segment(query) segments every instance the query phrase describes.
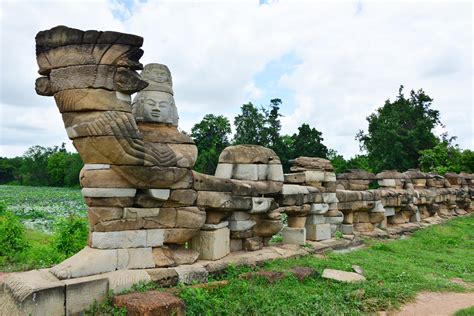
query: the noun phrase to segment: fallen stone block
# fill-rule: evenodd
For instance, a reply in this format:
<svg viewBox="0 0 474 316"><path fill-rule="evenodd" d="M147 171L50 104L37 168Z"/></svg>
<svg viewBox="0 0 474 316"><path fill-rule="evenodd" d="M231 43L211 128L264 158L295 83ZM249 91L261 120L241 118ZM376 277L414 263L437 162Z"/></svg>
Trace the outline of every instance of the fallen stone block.
<svg viewBox="0 0 474 316"><path fill-rule="evenodd" d="M258 277L259 277L263 278L267 280L267 282L271 284L281 280L286 276L283 272L275 271L259 271L257 272L250 272L244 273L240 275L239 276L240 279L249 279L247 280L254 279Z"/></svg>
<svg viewBox="0 0 474 316"><path fill-rule="evenodd" d="M331 269L324 269L322 276L322 278L329 279L341 282L354 283L365 281L366 279L365 277L361 275L356 273L337 270Z"/></svg>
<svg viewBox="0 0 474 316"><path fill-rule="evenodd" d="M319 275L319 274L315 269L307 267L299 266L293 268L289 271L301 282L303 282L308 278Z"/></svg>
<svg viewBox="0 0 474 316"><path fill-rule="evenodd" d="M127 315L133 316L146 315L166 315L185 316L185 306L184 302L173 295L169 293L160 291L150 291L146 292L131 293L115 296L113 300L114 305L119 308L125 308L127 312Z"/></svg>

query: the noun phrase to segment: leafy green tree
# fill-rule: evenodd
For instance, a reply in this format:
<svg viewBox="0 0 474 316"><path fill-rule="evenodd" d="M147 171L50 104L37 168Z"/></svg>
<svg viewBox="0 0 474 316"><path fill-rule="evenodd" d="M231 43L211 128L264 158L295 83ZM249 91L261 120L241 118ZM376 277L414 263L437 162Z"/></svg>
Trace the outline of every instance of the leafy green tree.
<svg viewBox="0 0 474 316"><path fill-rule="evenodd" d="M367 134L360 130L355 138L359 140L361 148L367 151L369 165L376 172L386 169L396 169L401 171L417 167L420 155L420 151L432 148L436 145L436 137L433 133L433 128L440 123L438 111L430 108L433 100L422 90L410 92L410 97L406 98L403 93L403 85L399 90L399 94L394 102L387 100L383 106L379 108L367 118L369 124Z"/></svg>
<svg viewBox="0 0 474 316"><path fill-rule="evenodd" d="M347 162L342 155L338 154L336 150L330 149L329 148L327 157L331 162L333 166L336 173L342 173L349 169L347 166Z"/></svg>
<svg viewBox="0 0 474 316"><path fill-rule="evenodd" d="M370 166L369 161L367 155L355 155L354 157L350 158L347 162L347 169L357 169L364 170L370 172L374 172L372 168Z"/></svg>
<svg viewBox="0 0 474 316"><path fill-rule="evenodd" d="M22 176L23 184L28 185L39 186L44 185L48 185L48 174L47 165L49 156L52 152L51 148L47 148L40 146L33 146L28 149L23 156L23 160L21 168L20 168Z"/></svg>
<svg viewBox="0 0 474 316"><path fill-rule="evenodd" d="M281 134L280 136L281 126L280 117L282 116L279 112L280 106L282 103L281 99L276 98L270 100L270 104L269 109L263 108L261 109L264 115L264 126L263 126L261 139L264 146L271 148L276 151L280 150L283 144Z"/></svg>
<svg viewBox="0 0 474 316"><path fill-rule="evenodd" d="M280 158L284 172L288 173L290 170L291 165L288 161L297 157L294 156L293 146L294 148L294 139L289 135L284 135L282 136L281 137L281 148L275 150L276 153Z"/></svg>
<svg viewBox="0 0 474 316"><path fill-rule="evenodd" d="M454 172L458 173L462 171L469 172L474 172L474 152L467 150L461 150L457 144L454 144L455 137L448 138L445 133L433 148L420 151L419 165L422 170L427 172L430 171L442 174L449 172Z"/></svg>
<svg viewBox="0 0 474 316"><path fill-rule="evenodd" d="M83 165L82 161L77 153L71 153L64 151L59 151L52 154L48 157L47 165L48 175L50 180L49 185L56 186L79 186L79 174L81 169Z"/></svg>
<svg viewBox="0 0 474 316"><path fill-rule="evenodd" d="M307 124L303 123L298 129L298 134L294 133L291 137L293 141L292 156L295 158L299 156L318 157L327 158L329 152L328 148L321 142L324 140L321 132L314 128L312 128Z"/></svg>
<svg viewBox="0 0 474 316"><path fill-rule="evenodd" d="M237 115L234 120L234 124L236 131L234 136L233 143L237 145L240 144L250 144L266 146L265 134L268 132L265 129L265 115L256 107L250 102L241 106L241 114Z"/></svg>
<svg viewBox="0 0 474 316"><path fill-rule="evenodd" d="M6 158L0 157L0 184L15 183L15 182L21 184L21 174L20 170L22 163L22 157Z"/></svg>
<svg viewBox="0 0 474 316"><path fill-rule="evenodd" d="M216 116L212 114L207 114L201 121L193 126L191 136L193 138L198 149L199 154L195 166L195 170L208 174L214 174L218 161L219 155L223 149L229 145L229 140L228 138L231 132L231 128L229 120L223 116Z"/></svg>

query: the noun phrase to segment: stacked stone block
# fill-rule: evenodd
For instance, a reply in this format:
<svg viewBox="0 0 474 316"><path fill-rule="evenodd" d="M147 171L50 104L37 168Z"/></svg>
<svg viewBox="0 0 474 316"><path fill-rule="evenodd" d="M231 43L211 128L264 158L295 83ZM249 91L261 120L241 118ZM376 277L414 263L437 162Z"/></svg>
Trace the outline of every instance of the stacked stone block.
<svg viewBox="0 0 474 316"><path fill-rule="evenodd" d="M302 230L304 225L306 235L306 239L319 241L329 239L339 228L342 221L343 214L338 211L336 193L336 176L333 168L329 160L311 157L299 157L292 161L291 173L285 174L285 183L284 188L287 191L307 191L308 197L301 204L304 211L297 213L290 211L285 211L288 215L288 226L285 230L290 231L295 228ZM298 236L304 236L300 232ZM285 195L285 191L281 194Z"/></svg>
<svg viewBox="0 0 474 316"><path fill-rule="evenodd" d="M281 230L281 215L274 197L282 190L283 174L280 158L270 149L253 145L239 145L225 148L220 155L215 175L212 181L206 181L211 177L194 173L195 178L194 187L199 190L197 204L205 209L207 213L206 223L202 229L208 231L214 227L219 229L225 222L230 232L229 251L236 251L243 250L254 251L262 248L264 244L268 244L271 237ZM202 254L202 259L217 259L217 257L209 257ZM193 248L199 249L203 246L197 246L193 239Z"/></svg>

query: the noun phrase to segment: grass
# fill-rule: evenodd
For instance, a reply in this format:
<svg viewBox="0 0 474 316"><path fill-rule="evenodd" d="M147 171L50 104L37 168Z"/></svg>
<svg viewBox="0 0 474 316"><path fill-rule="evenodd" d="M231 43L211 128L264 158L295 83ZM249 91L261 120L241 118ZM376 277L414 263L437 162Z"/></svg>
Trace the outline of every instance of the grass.
<svg viewBox="0 0 474 316"><path fill-rule="evenodd" d="M281 315L308 314L317 315L345 315L368 314L383 310L394 309L414 298L419 291L465 291L462 287L449 281L453 278L460 278L467 282L474 282L474 262L471 257L474 246L474 216L459 218L442 225L432 227L416 232L408 239L386 242L371 242L368 248L346 254L330 254L323 258L312 256L286 260L278 260L265 264L264 270L286 271L295 266L309 266L320 272L325 268L332 268L351 271L351 265L356 264L360 266L366 271L367 281L361 284L343 284L316 277L308 279L301 283L291 275L276 283L268 284L264 279L250 280L240 280L234 270L226 278L230 281L227 287L211 289L184 287L179 296L185 301L188 315L216 314L229 315L245 314L258 315L276 314Z"/></svg>
<svg viewBox="0 0 474 316"><path fill-rule="evenodd" d="M474 306L469 308L467 308L459 311L454 315L457 316L473 316L474 314Z"/></svg>
<svg viewBox="0 0 474 316"><path fill-rule="evenodd" d="M53 245L53 236L37 230L27 229L26 232L26 239L28 242L28 248L21 252L7 257L0 256L0 271L5 272L23 271L32 269L36 269L50 267L55 264L60 262L67 258L67 256L59 252Z"/></svg>

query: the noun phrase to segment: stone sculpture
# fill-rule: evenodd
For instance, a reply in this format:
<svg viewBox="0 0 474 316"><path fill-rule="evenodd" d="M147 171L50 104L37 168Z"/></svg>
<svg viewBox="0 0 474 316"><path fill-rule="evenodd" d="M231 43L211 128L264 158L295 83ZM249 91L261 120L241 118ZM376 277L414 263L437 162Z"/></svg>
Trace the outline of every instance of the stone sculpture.
<svg viewBox="0 0 474 316"><path fill-rule="evenodd" d="M328 240L339 231L349 240L357 235L388 235L389 229L439 218L465 214L474 210L473 174L447 174L443 176L411 170L405 172L385 171L375 175L357 169L336 176L329 160L312 157L300 157L292 161L291 173L284 174L280 160L273 150L255 145L230 146L222 151L215 175L205 175L193 170L198 153L193 139L178 130L178 113L174 98L171 73L167 66L155 63L142 66L139 61L143 39L138 36L114 32L85 31L59 26L36 35L36 53L40 76L36 82L36 90L39 95L53 96L63 119L66 131L85 164L80 175L83 196L88 206L90 233L88 247L53 268L13 274L6 279L0 290L0 314L43 315L64 314L79 314L93 302L106 300L108 290L121 291L140 281L154 281L164 285L207 281L207 275L223 262L212 265L208 260L218 260L232 253L236 263L249 251L264 251L273 236L281 231L284 243L302 245L308 242ZM287 227L283 227L282 214L287 215Z"/></svg>

